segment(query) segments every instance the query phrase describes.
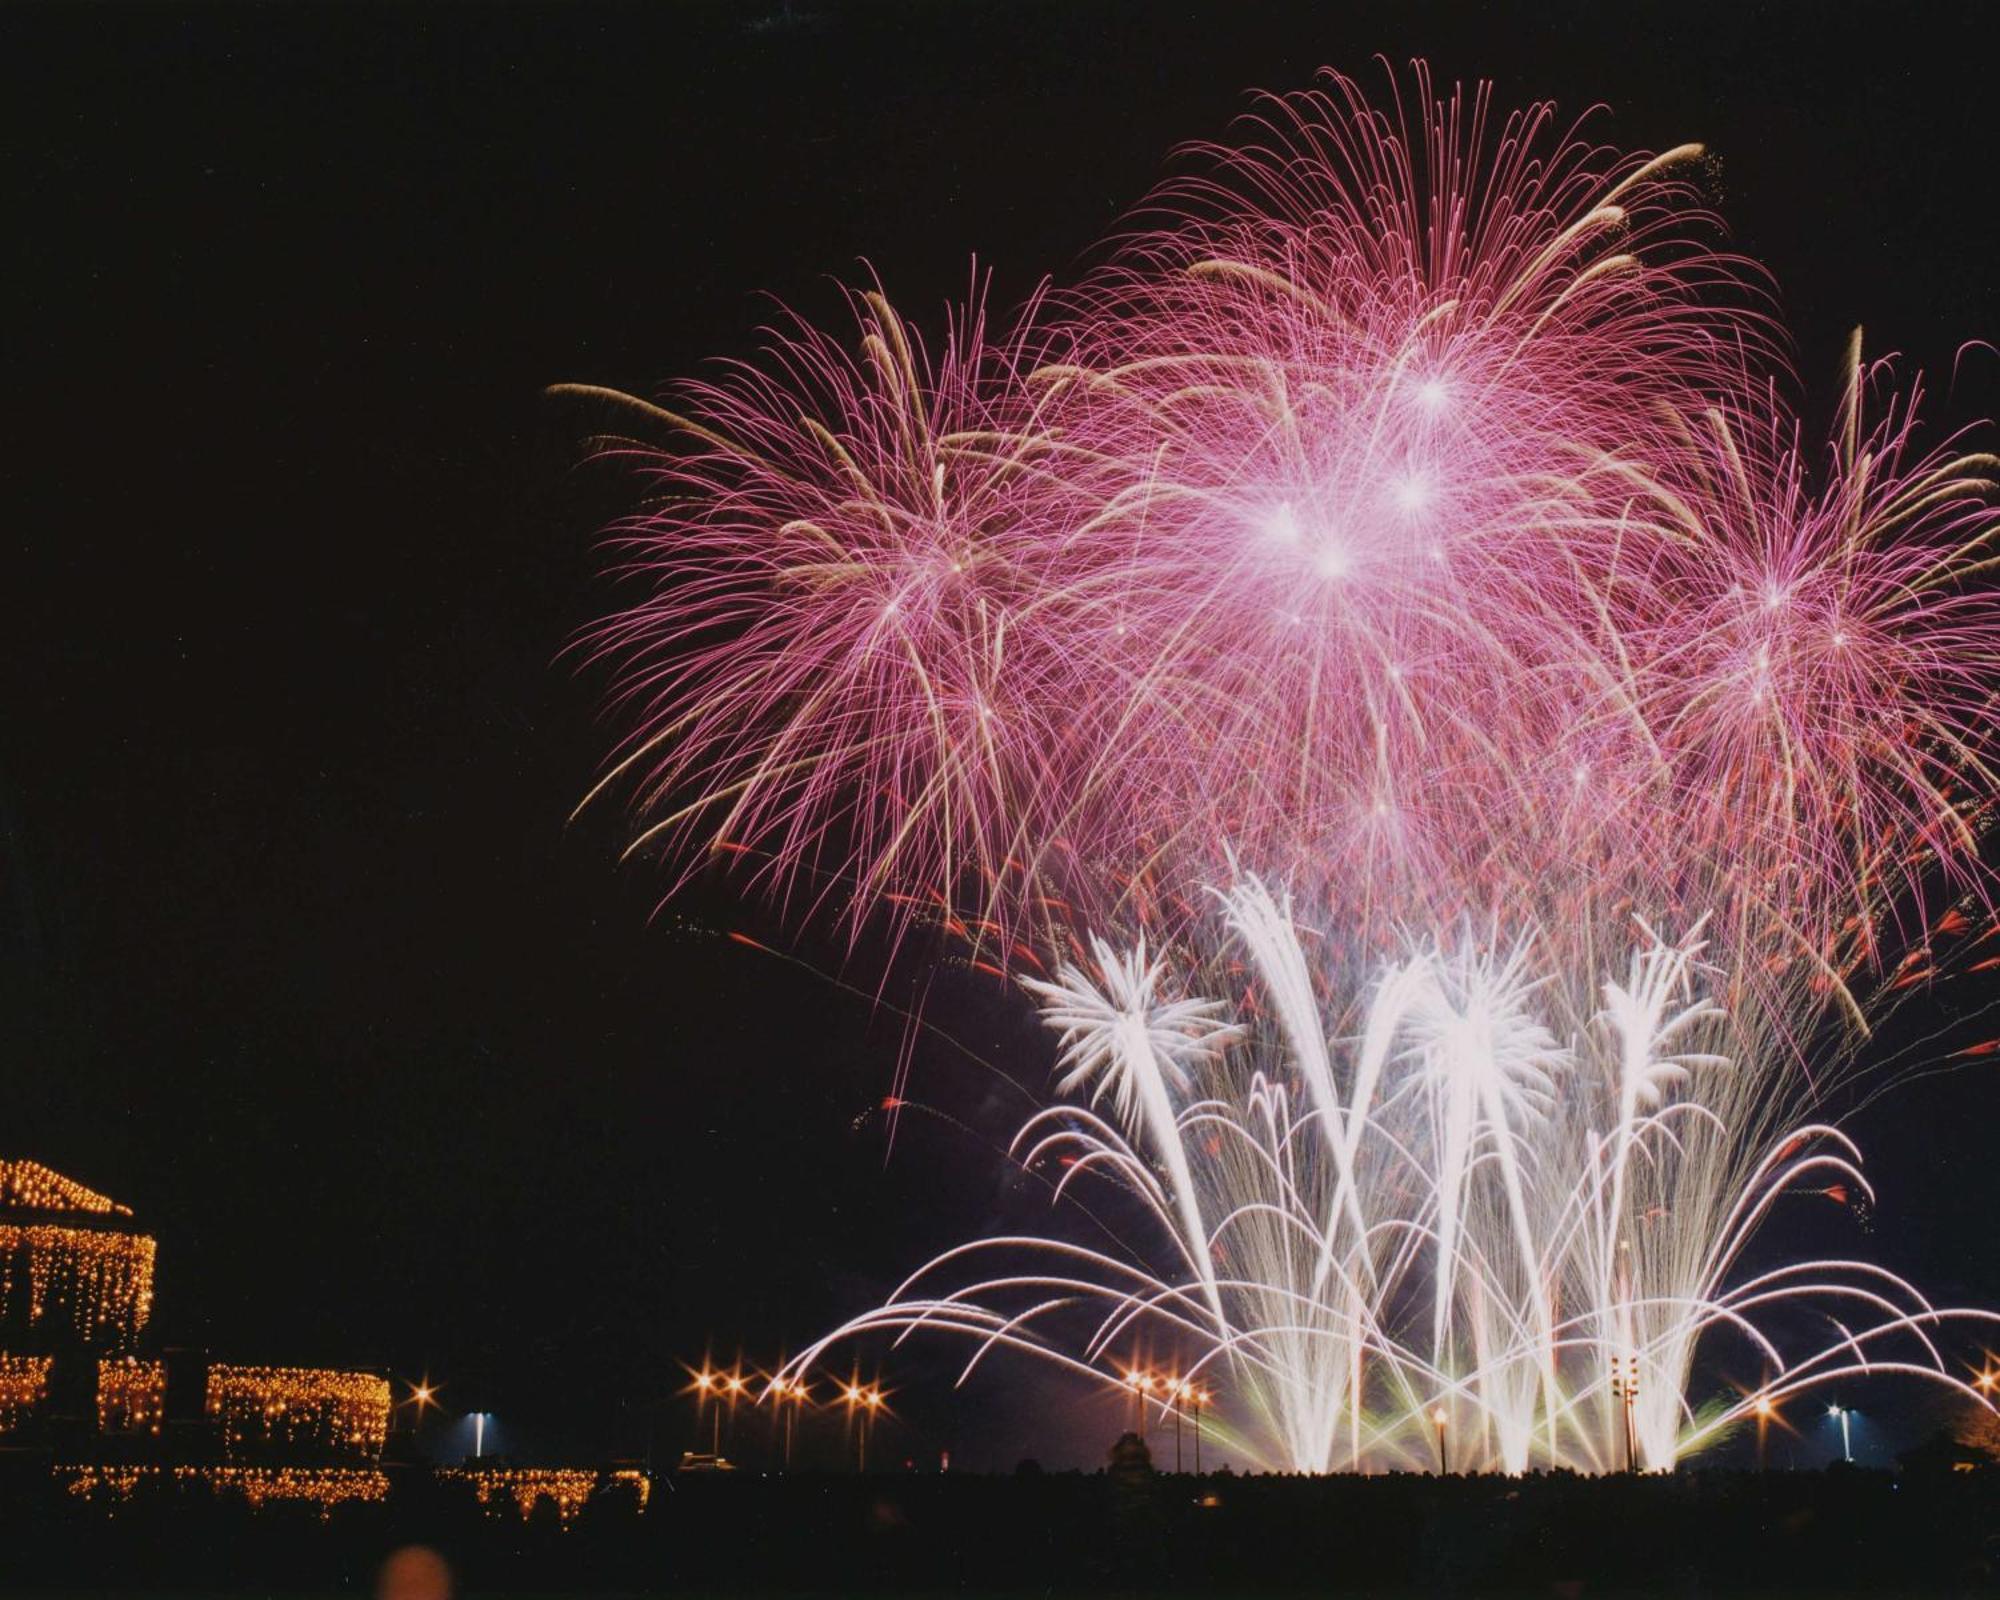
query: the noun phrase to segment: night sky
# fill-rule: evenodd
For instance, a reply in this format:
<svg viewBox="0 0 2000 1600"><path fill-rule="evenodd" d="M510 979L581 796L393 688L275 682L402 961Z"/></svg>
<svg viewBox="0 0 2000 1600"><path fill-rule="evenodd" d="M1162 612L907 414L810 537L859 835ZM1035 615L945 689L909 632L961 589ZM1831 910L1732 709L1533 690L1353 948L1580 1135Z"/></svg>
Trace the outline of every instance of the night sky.
<svg viewBox="0 0 2000 1600"><path fill-rule="evenodd" d="M1628 147L1706 140L1735 244L1774 269L1816 419L1853 323L1949 388L1959 343L2000 334L1992 123L2000 12L1832 6L766 4L744 6L142 9L9 7L0 17L0 280L7 290L0 653L0 1155L35 1156L134 1205L162 1241L156 1334L244 1359L360 1362L444 1379L448 1404L493 1409L523 1445L580 1452L629 1447L650 1405L663 1449L686 1443L678 1361L793 1346L876 1298L932 1250L1028 1209L992 1152L1024 1102L1003 1080L922 1043L912 1092L965 1124L912 1115L888 1160L881 1116L903 1024L814 974L724 938L738 929L872 989L882 958L827 946L716 880L659 911L657 871L617 861L626 821L614 807L568 822L608 746L598 682L562 656L573 630L613 605L596 541L635 490L583 451L603 415L544 397L547 383L580 379L649 393L712 356L751 354L766 292L823 314L864 256L919 321L963 288L975 252L1007 304L1075 266L1185 139L1221 135L1247 87L1303 87L1316 67L1425 54L1443 78L1493 76L1502 105L1548 93ZM1776 1242L1858 1249L1901 1268L1941 1298L2000 1303L1991 1062L1913 1086L1857 1119L1882 1198L1870 1233L1779 1214ZM979 1464L1096 1459L1114 1419L1022 1367L996 1364L967 1397L943 1398L934 1361L898 1358L898 1450ZM1034 1086L1048 1063L1021 1001L947 971L930 1013L974 1050ZM1974 353L1940 416L1963 422L2000 409L2000 358ZM1927 1032L1993 997L1964 983L1915 1003L1903 1029Z"/></svg>

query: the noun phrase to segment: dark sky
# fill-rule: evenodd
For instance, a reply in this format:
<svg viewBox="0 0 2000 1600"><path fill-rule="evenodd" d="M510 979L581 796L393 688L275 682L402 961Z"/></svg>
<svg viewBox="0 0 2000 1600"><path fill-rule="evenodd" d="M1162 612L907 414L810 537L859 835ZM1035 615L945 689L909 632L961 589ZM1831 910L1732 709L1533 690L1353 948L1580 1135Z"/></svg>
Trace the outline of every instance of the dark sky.
<svg viewBox="0 0 2000 1600"><path fill-rule="evenodd" d="M750 352L763 289L819 311L864 254L920 316L960 289L976 251L1007 301L1072 264L1154 180L1175 141L1222 133L1245 88L1302 86L1317 66L1426 54L1443 77L1492 75L1506 104L1539 94L1614 108L1602 131L1630 146L1708 141L1737 245L1773 267L1819 408L1852 324L1946 380L1959 342L1995 334L1995 14L1989 7L1013 4L836 5L791 6L6 8L0 20L0 275L7 290L0 731L0 1153L36 1155L138 1206L162 1239L159 1333L243 1357L364 1361L435 1374L551 1445L598 1449L617 1411L664 1398L707 1337L767 1354L879 1296L909 1263L994 1218L1003 1176L968 1135L913 1121L887 1165L879 1118L902 1028L819 979L719 937L733 927L838 964L717 883L652 919L658 880L617 862L618 813L566 824L605 747L593 683L556 658L573 629L608 606L594 541L630 486L577 463L590 418L541 396L563 378L649 390L711 356ZM1860 1121L1884 1198L1868 1248L1950 1297L2000 1302L1990 1067L1917 1086ZM1065 1416L1042 1381L1002 1367L956 1407L911 1389L903 1444L978 1461L1094 1453L1103 1421ZM1031 1082L1044 1065L1015 1001L947 976L936 1015ZM1000 1139L1014 1114L1004 1087L923 1048L917 1091ZM1993 362L1969 368L1951 416L2000 410Z"/></svg>

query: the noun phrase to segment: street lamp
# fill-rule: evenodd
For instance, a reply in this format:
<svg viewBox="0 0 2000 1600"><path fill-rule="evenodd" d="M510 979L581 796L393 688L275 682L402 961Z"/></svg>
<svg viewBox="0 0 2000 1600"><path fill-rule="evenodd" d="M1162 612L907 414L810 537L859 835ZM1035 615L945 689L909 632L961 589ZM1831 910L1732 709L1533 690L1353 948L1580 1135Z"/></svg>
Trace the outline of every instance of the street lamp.
<svg viewBox="0 0 2000 1600"><path fill-rule="evenodd" d="M879 1388L861 1388L857 1383L850 1383L844 1391L843 1398L847 1406L850 1426L854 1426L855 1412L860 1411L861 1419L856 1432L857 1444L857 1471L865 1475L867 1445L874 1418L884 1404L884 1398Z"/></svg>
<svg viewBox="0 0 2000 1600"><path fill-rule="evenodd" d="M410 1384L410 1394L403 1400L396 1403L394 1410L399 1412L405 1406L413 1407L417 1416L412 1425L413 1431L421 1426L424 1411L435 1403L436 1390L426 1379Z"/></svg>
<svg viewBox="0 0 2000 1600"><path fill-rule="evenodd" d="M1756 1418L1757 1470L1761 1475L1766 1471L1768 1427L1776 1414L1776 1407L1767 1395L1759 1395L1754 1402L1754 1410Z"/></svg>
<svg viewBox="0 0 2000 1600"><path fill-rule="evenodd" d="M719 1385L720 1397L726 1403L733 1447L735 1413L737 1404L747 1391L748 1383L739 1371L732 1371ZM718 1405L718 1426L719 1428L721 1407Z"/></svg>
<svg viewBox="0 0 2000 1600"><path fill-rule="evenodd" d="M1449 1469L1446 1435L1448 1416L1446 1409L1441 1405L1434 1409L1431 1419L1435 1426L1440 1476L1448 1475Z"/></svg>
<svg viewBox="0 0 2000 1600"><path fill-rule="evenodd" d="M705 1367L694 1375L694 1386L697 1398L697 1433L705 1404L712 1399L716 1401L713 1412L711 1455L720 1458L721 1409L719 1395L723 1381L722 1376Z"/></svg>
<svg viewBox="0 0 2000 1600"><path fill-rule="evenodd" d="M1839 1420L1841 1427L1843 1446L1843 1460L1848 1464L1852 1464L1850 1421L1853 1414L1852 1409L1843 1407L1837 1404L1829 1405L1828 1416Z"/></svg>
<svg viewBox="0 0 2000 1600"><path fill-rule="evenodd" d="M1636 1431L1635 1408L1640 1386L1637 1354L1620 1359L1613 1358L1611 1386L1613 1397L1622 1400L1625 1426L1627 1472L1636 1472Z"/></svg>
<svg viewBox="0 0 2000 1600"><path fill-rule="evenodd" d="M767 1397L774 1397L775 1409L783 1441L783 1466L788 1472L791 1468L797 1411L807 1401L808 1389L804 1379L773 1378L765 1391ZM791 1402L792 1409L788 1412L786 1408L787 1401Z"/></svg>
<svg viewBox="0 0 2000 1600"><path fill-rule="evenodd" d="M1202 1474L1201 1446L1202 1442L1202 1412L1211 1397L1205 1388L1194 1388L1191 1393L1195 1404L1194 1421L1194 1449L1195 1471L1199 1478Z"/></svg>

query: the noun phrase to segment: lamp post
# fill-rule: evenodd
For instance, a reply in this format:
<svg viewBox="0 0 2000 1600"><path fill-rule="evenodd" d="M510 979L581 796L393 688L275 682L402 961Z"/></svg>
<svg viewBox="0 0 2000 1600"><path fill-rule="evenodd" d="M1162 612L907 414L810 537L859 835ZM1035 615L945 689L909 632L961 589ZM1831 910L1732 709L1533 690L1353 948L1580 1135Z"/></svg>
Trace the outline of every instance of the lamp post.
<svg viewBox="0 0 2000 1600"><path fill-rule="evenodd" d="M1192 1391L1195 1404L1194 1421L1194 1451L1195 1471L1198 1478L1202 1475L1201 1447L1202 1443L1202 1412L1209 1398L1208 1391L1199 1388Z"/></svg>
<svg viewBox="0 0 2000 1600"><path fill-rule="evenodd" d="M406 1406L414 1409L415 1417L411 1427L413 1433L421 1427L424 1411L436 1403L436 1391L427 1378L409 1385L410 1393L404 1400L397 1402L392 1409L398 1413Z"/></svg>
<svg viewBox="0 0 2000 1600"><path fill-rule="evenodd" d="M722 1393L727 1403L729 1425L733 1444L735 1411L737 1403L747 1391L748 1383L739 1372L734 1372L722 1383Z"/></svg>
<svg viewBox="0 0 2000 1600"><path fill-rule="evenodd" d="M782 1461L784 1469L789 1472L792 1462L795 1428L798 1408L805 1403L808 1391L804 1379L779 1377L771 1380L766 1391L767 1396L773 1397L777 1423L782 1439ZM788 1401L792 1409L787 1410Z"/></svg>
<svg viewBox="0 0 2000 1600"><path fill-rule="evenodd" d="M866 1411L864 1415L861 1433L861 1470L865 1474L866 1449L875 1418L883 1403L883 1397L878 1389L870 1389L865 1398Z"/></svg>
<svg viewBox="0 0 2000 1600"><path fill-rule="evenodd" d="M1188 1386L1181 1378L1168 1378L1167 1389L1173 1404L1176 1454L1175 1468L1177 1476L1183 1471L1182 1438L1182 1421L1183 1401Z"/></svg>
<svg viewBox="0 0 2000 1600"><path fill-rule="evenodd" d="M1624 1358L1622 1362L1614 1358L1611 1386L1614 1397L1622 1400L1626 1443L1626 1471L1636 1473L1636 1432L1635 1407L1640 1385L1637 1354Z"/></svg>
<svg viewBox="0 0 2000 1600"><path fill-rule="evenodd" d="M1434 1409L1431 1419L1436 1429L1437 1449L1440 1476L1449 1475L1449 1466L1446 1431L1449 1418L1446 1409L1441 1405Z"/></svg>
<svg viewBox="0 0 2000 1600"><path fill-rule="evenodd" d="M850 1383L844 1392L843 1398L846 1403L850 1426L854 1428L856 1413L860 1412L860 1422L856 1429L857 1451L857 1472L865 1475L867 1443L873 1420L883 1404L883 1397L880 1390L875 1388L863 1389L858 1384Z"/></svg>
<svg viewBox="0 0 2000 1600"><path fill-rule="evenodd" d="M1767 1435L1770 1422L1776 1413L1775 1407L1768 1397L1760 1395L1755 1402L1756 1428L1756 1450L1757 1470L1760 1475L1766 1472L1767 1452Z"/></svg>
<svg viewBox="0 0 2000 1600"><path fill-rule="evenodd" d="M705 1367L695 1374L694 1383L697 1399L697 1434L705 1403L715 1396L721 1381L719 1376ZM711 1455L720 1457L720 1402L717 1398L713 1414L713 1429Z"/></svg>
<svg viewBox="0 0 2000 1600"><path fill-rule="evenodd" d="M1850 1419L1853 1414L1851 1408L1845 1408L1836 1403L1829 1407L1828 1415L1839 1420L1841 1426L1843 1461L1851 1465L1853 1461L1851 1446Z"/></svg>

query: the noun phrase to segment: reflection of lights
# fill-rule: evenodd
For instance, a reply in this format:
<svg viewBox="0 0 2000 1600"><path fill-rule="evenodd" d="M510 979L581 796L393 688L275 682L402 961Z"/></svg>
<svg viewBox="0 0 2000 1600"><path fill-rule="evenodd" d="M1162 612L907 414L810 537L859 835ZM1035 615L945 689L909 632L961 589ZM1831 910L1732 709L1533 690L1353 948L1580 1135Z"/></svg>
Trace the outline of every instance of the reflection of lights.
<svg viewBox="0 0 2000 1600"><path fill-rule="evenodd" d="M443 1479L471 1483L480 1507L496 1514L510 1504L521 1519L526 1521L539 1503L546 1501L555 1507L559 1522L567 1525L597 1493L614 1486L630 1486L635 1492L639 1509L643 1512L649 1500L651 1483L644 1473L630 1468L600 1474L596 1470L556 1468L480 1468L474 1469L446 1469L438 1474Z"/></svg>
<svg viewBox="0 0 2000 1600"><path fill-rule="evenodd" d="M389 1479L376 1468L340 1467L264 1467L212 1465L206 1466L84 1466L65 1469L68 1493L90 1500L102 1496L129 1501L141 1484L201 1482L215 1491L238 1495L254 1510L273 1503L314 1504L324 1519L337 1505L352 1502L381 1502L388 1498Z"/></svg>

